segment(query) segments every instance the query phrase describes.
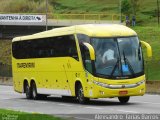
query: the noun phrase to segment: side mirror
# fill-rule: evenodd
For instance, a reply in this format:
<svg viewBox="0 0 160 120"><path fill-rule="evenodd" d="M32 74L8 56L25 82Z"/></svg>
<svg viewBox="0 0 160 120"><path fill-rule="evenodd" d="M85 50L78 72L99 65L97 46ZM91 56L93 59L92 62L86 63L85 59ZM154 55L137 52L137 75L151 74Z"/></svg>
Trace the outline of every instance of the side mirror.
<svg viewBox="0 0 160 120"><path fill-rule="evenodd" d="M144 45L147 49L147 55L148 57L152 57L152 49L150 45L146 42L144 41L140 41L142 45Z"/></svg>
<svg viewBox="0 0 160 120"><path fill-rule="evenodd" d="M83 43L88 49L89 50L90 58L91 60L95 60L95 52L93 46L88 43Z"/></svg>

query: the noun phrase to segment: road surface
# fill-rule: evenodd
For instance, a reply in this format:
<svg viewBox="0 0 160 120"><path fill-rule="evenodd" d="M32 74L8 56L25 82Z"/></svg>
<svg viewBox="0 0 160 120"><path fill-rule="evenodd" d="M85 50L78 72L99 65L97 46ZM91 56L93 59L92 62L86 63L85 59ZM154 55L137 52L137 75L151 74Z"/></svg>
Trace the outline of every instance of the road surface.
<svg viewBox="0 0 160 120"><path fill-rule="evenodd" d="M156 114L154 113L160 114L160 95L151 95L147 94L143 96L131 97L130 102L124 105L120 104L117 98L109 99L108 98L104 99L95 99L91 100L88 104L84 105L79 104L76 100L72 99L62 99L61 97L53 96L46 98L48 99L38 100L28 100L26 99L24 94L15 93L12 86L4 86L0 85L0 108L10 109L15 110L29 112L34 112L48 114L54 114L52 115L59 114L63 114L63 116L69 116L67 117L73 116L81 119L80 114L130 114L147 113ZM88 115L85 115L81 118L85 119ZM89 117L88 120L90 120Z"/></svg>

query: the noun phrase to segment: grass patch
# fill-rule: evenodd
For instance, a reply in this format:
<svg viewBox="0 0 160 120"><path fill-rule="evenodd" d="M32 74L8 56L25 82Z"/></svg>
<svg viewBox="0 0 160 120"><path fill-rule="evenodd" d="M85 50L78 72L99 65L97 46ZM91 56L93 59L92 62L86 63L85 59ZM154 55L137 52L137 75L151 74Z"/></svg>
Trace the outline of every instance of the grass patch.
<svg viewBox="0 0 160 120"><path fill-rule="evenodd" d="M37 1L37 2L33 0L0 0L0 12L11 13L45 13L45 9L46 5L45 0L38 1L38 0ZM50 12L53 12L53 5L52 7L49 3L48 7L48 11Z"/></svg>
<svg viewBox="0 0 160 120"><path fill-rule="evenodd" d="M152 80L150 81L159 80L160 82L160 60L153 60L151 61L145 61L145 71L147 80Z"/></svg>
<svg viewBox="0 0 160 120"><path fill-rule="evenodd" d="M97 13L104 12L113 13L117 13L118 11L118 0L114 0L110 1L111 0L100 0L102 1L96 0L81 0L81 2L77 2L77 0L56 0L52 3L54 7L54 12L59 13Z"/></svg>
<svg viewBox="0 0 160 120"><path fill-rule="evenodd" d="M49 115L41 114L32 113L34 114L24 112L20 112L11 110L0 109L0 119L9 120L63 120L60 118Z"/></svg>

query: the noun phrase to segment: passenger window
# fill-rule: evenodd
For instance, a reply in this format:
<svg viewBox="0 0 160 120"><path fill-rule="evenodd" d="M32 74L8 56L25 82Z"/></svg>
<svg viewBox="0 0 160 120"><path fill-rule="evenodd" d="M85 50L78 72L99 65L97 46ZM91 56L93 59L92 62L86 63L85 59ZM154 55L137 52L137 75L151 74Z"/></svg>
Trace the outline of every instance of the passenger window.
<svg viewBox="0 0 160 120"><path fill-rule="evenodd" d="M79 60L77 51L76 42L74 36L75 35L66 35L64 36L60 36L47 38L43 38L31 40L27 40L21 41L13 42L12 49L13 56L18 59L36 58L40 58L55 57L65 57L69 56L77 60Z"/></svg>

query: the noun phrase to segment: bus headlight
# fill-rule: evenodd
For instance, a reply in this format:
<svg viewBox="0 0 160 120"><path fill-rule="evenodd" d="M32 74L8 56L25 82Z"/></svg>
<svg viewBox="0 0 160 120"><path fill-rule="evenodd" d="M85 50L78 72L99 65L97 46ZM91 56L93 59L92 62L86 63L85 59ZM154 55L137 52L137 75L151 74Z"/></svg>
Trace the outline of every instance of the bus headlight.
<svg viewBox="0 0 160 120"><path fill-rule="evenodd" d="M144 80L141 81L136 83L138 85L140 85L144 83L146 81Z"/></svg>

